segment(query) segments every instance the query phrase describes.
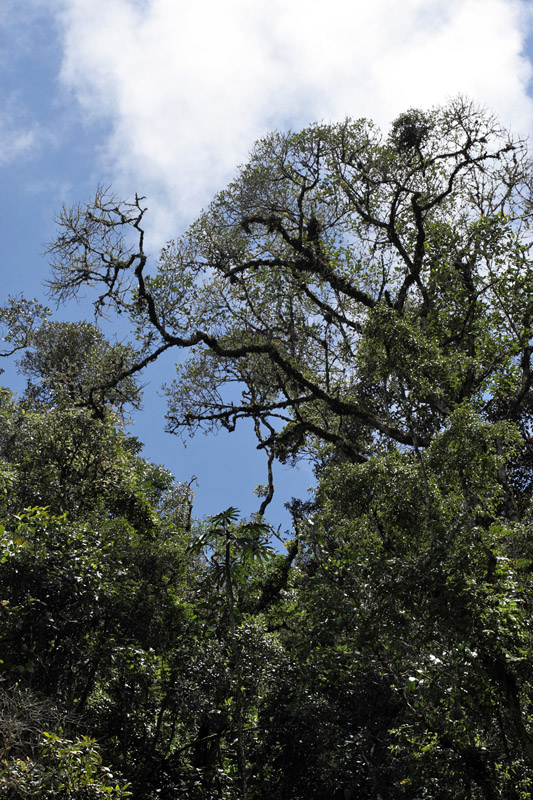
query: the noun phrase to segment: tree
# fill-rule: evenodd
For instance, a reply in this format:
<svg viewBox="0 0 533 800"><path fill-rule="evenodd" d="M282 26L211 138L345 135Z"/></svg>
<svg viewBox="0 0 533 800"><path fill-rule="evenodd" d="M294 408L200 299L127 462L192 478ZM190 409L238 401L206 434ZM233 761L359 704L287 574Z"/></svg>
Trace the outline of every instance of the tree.
<svg viewBox="0 0 533 800"><path fill-rule="evenodd" d="M28 300L22 297L17 298L9 297L7 303L0 308L0 324L2 328L4 346L0 353L0 357L8 357L22 350L28 346L34 333L46 320L51 311L34 300Z"/></svg>
<svg viewBox="0 0 533 800"><path fill-rule="evenodd" d="M138 524L143 516L148 527L152 524L150 505L165 502L170 514L174 499L180 508L187 506L190 489L183 484L175 485L168 471L148 463L139 456L142 446L135 438L124 433L128 409L140 407L141 390L135 378L119 379L115 387L105 391L97 389L99 383L122 372L131 362L133 352L130 346L108 341L99 328L87 322L69 323L44 319L38 326L34 319L39 307L30 314L31 304L20 300L3 310L11 325L6 332L6 341L18 341L23 354L18 361L19 369L28 379L22 399L18 401L8 390L0 389L0 457L3 468L2 487L9 510L16 512L28 507L47 505L56 513L68 512L70 518L82 517L105 506L105 515L135 517Z"/></svg>
<svg viewBox="0 0 533 800"><path fill-rule="evenodd" d="M186 628L195 646L194 667L205 666L215 685L191 676L184 659L166 662L174 685L196 689L193 714L174 701L169 742L160 772L189 792L228 792L231 782L212 786L215 773L236 763L241 795L320 799L336 790L375 800L383 798L530 797L533 772L531 581L532 392L531 167L525 142L510 135L486 112L461 98L428 112L409 110L397 119L387 137L366 120L311 126L299 133L273 134L258 143L248 163L183 237L164 248L156 266L150 268L144 242L142 197L122 204L101 189L87 206L61 212L59 236L50 248L53 266L49 290L60 301L93 286L97 315L114 311L129 315L137 349L93 390L107 396L171 348L188 353L168 389L168 429L177 432L236 426L242 418L252 419L258 442L272 460L312 457L319 482L312 503L293 505L296 544L282 566L256 573L238 559L241 529L223 514L214 524L204 561L190 563L192 580L183 591L199 621ZM278 668L265 645L255 648L269 677L260 693L241 691L245 648L238 648L236 620L249 613L276 638ZM229 727L237 727L237 756L211 746ZM244 741L243 720L257 719L257 742ZM237 682L237 702L230 708L228 693ZM241 595L235 591L238 574L246 575ZM205 585L218 569L220 587ZM273 490L270 473L262 514ZM304 771L292 767L299 762L315 765ZM191 790L198 765L204 770Z"/></svg>
<svg viewBox="0 0 533 800"><path fill-rule="evenodd" d="M0 530L0 612L2 616L0 677L2 693L13 699L11 717L0 717L0 733L5 761L0 772L1 797L50 796L60 782L71 781L71 791L63 790L65 796L98 796L96 784L104 786L106 775L100 775L99 758L130 778L138 798L150 798L154 781L161 791L169 771L162 766L169 751L176 746L174 730L182 714L182 697L177 689L190 653L194 651L195 626L182 595L186 581L188 531L169 527L152 512L152 526L105 514L105 509L69 523L66 513L58 518L45 509L36 508L4 520ZM32 704L15 700L19 696L33 698ZM95 782L91 795L84 781ZM46 710L36 718L33 708Z"/></svg>
<svg viewBox="0 0 533 800"><path fill-rule="evenodd" d="M138 448L138 443L130 440L118 426L119 418L108 409L105 420L96 419L87 408L54 405L48 408L31 404L26 399L16 402L6 390L1 390L0 423L0 455L3 471L3 500L10 511L16 513L28 507L49 505L56 514L67 512L72 519L85 517L90 513L96 514L100 508L105 515L144 518L145 523L150 526L150 504L143 498L142 483L142 463L133 448Z"/></svg>
<svg viewBox="0 0 533 800"><path fill-rule="evenodd" d="M61 300L87 285L102 287L95 304L99 313L110 307L129 314L143 343L130 375L172 347L191 351L169 388L168 428L172 431L223 426L232 429L243 416L253 418L260 445L281 458L328 447L352 461L365 461L380 445L424 449L444 426L451 411L464 400L472 400L485 412L505 395L510 416L519 418L531 385L530 358L531 289L527 278L530 172L525 142L511 138L490 115L461 99L427 113L411 111L399 117L386 138L367 120L311 126L300 133L273 134L257 144L248 164L182 238L164 248L154 275L146 275L142 197L121 205L100 190L91 204L61 213L59 236L50 249L54 271L49 290ZM126 247L128 230L136 234L137 242Z"/></svg>
<svg viewBox="0 0 533 800"><path fill-rule="evenodd" d="M529 525L505 521L498 446L509 454L518 443L517 430L506 422L488 423L463 404L450 417L448 429L437 436L421 461L409 453L392 450L361 464L333 464L322 470L313 516L305 523L298 566L299 628L289 649L306 646L309 671L300 669L299 696L315 699L314 730L327 731L327 748L321 747L310 731L300 702L288 707L292 715L290 735L283 723L267 734L275 742L302 742L327 754L342 784L361 797L529 797L533 775L530 654L531 650L531 534ZM288 798L295 792L288 770L282 782Z"/></svg>
<svg viewBox="0 0 533 800"><path fill-rule="evenodd" d="M268 530L267 526L259 522L254 522L237 525L238 511L232 506L212 519L212 524L199 539L196 544L197 549L206 554L211 568L206 574L225 595L224 610L228 625L228 649L231 659L232 709L230 730L234 737L236 745L239 796L244 800L248 797L247 782L247 766L244 743L245 701L245 683L243 665L245 658L240 640L244 632L238 630L237 614L238 610L236 593L239 587L243 587L249 577L249 567L254 560L265 561L271 554L271 549L265 541Z"/></svg>
<svg viewBox="0 0 533 800"><path fill-rule="evenodd" d="M52 321L46 321L28 335L25 353L19 361L20 371L28 377L26 396L46 406L61 405L71 407L88 407L100 417L106 407L112 407L122 415L127 407L138 409L140 405L141 389L133 378L120 379L108 392L96 388L111 376L118 375L128 369L132 362L133 350L130 346L109 343L99 328L87 322L72 323Z"/></svg>
<svg viewBox="0 0 533 800"><path fill-rule="evenodd" d="M172 676L194 640L194 626L181 595L186 576L191 520L191 489L187 484L176 484L167 470L140 458L141 443L126 435L122 413L128 382L90 403L90 387L125 349L111 347L93 325L50 322L24 333L23 367L38 379L19 401L7 389L0 390L0 597L2 656L0 663L0 700L9 712L0 715L3 761L0 770L1 797L129 797L116 770L129 772L138 797L149 797L154 779L162 786L161 763L174 744L172 731L181 710ZM130 398L136 394L136 383L130 380Z"/></svg>

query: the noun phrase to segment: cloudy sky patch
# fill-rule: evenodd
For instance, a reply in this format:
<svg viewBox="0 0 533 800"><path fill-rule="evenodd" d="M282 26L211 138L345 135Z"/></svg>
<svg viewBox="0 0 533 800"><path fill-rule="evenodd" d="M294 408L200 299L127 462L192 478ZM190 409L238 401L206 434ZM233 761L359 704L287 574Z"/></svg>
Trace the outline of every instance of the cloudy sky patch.
<svg viewBox="0 0 533 800"><path fill-rule="evenodd" d="M101 144L102 166L123 187L149 194L159 220L160 236L171 235L177 219L190 220L245 159L255 139L274 128L297 127L317 119L341 119L347 116L370 116L385 126L406 107L435 105L461 92L494 109L508 123L521 131L532 128L532 105L527 93L532 67L523 49L530 19L529 4L515 0L375 0L372 4L331 0L325 5L317 0L236 0L193 2L189 0L71 0L60 6L63 52L61 78L89 118L105 119L110 127L109 136Z"/></svg>

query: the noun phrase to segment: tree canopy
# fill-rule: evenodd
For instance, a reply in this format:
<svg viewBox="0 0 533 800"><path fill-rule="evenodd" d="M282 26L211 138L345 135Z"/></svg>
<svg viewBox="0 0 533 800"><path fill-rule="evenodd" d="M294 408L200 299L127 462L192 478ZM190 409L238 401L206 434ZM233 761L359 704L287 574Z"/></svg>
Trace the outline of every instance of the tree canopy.
<svg viewBox="0 0 533 800"><path fill-rule="evenodd" d="M531 164L525 141L513 136L483 109L460 97L440 108L404 112L385 135L367 119L312 125L300 132L272 133L256 145L248 162L181 238L169 243L152 263L145 246L143 197L123 203L101 188L90 203L60 212L58 237L51 245L50 293L61 302L92 286L97 315L124 314L131 324L131 344L109 343L95 325L57 322L40 306L17 300L2 309L7 355L17 352L29 383L21 400L3 389L0 410L0 611L3 615L0 697L0 798L54 797L219 800L429 799L524 800L533 796L532 449ZM243 521L231 504L210 520L193 519L191 489L140 456L140 445L124 428L124 410L139 403L138 376L165 351L178 354L177 375L168 385L167 429L176 433L236 427L241 419L252 419L258 446L266 451L269 477L258 515ZM292 500L292 537L275 551L266 514L273 490L272 462L311 458L318 480L311 501Z"/></svg>
<svg viewBox="0 0 533 800"><path fill-rule="evenodd" d="M224 425L231 430L242 416L253 418L260 444L282 458L327 444L356 462L370 457L382 443L424 448L442 428L453 407L468 399L481 408L498 403L502 388L517 418L530 387L529 348L531 292L528 281L530 167L525 143L510 136L492 117L462 99L427 113L410 111L397 119L387 137L367 120L311 126L299 133L273 134L258 143L248 163L183 237L164 248L158 263L148 271L142 229L143 199L120 205L100 191L92 203L60 215L60 234L51 248L55 266L50 288L54 296L64 299L86 284L102 286L96 305L99 312L111 307L130 314L142 340L135 369L145 365L166 348L187 348L188 354L169 390L168 428L175 431ZM138 235L133 246L126 237L128 228Z"/></svg>

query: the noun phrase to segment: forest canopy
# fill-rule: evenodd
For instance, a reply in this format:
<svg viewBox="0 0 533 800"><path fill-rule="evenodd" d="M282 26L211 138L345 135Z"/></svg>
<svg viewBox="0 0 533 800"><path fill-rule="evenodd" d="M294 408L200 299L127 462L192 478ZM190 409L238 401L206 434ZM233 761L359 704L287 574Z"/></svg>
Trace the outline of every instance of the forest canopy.
<svg viewBox="0 0 533 800"><path fill-rule="evenodd" d="M51 257L50 295L61 303L92 287L97 317L121 313L130 322L131 344L108 343L96 325L55 323L38 307L22 300L3 309L8 354L18 351L29 384L22 399L3 394L0 448L5 517L0 575L4 614L4 765L0 774L0 797L52 797L219 798L294 800L333 798L529 798L533 791L531 531L533 290L530 265L532 167L526 141L510 134L487 111L461 97L438 109L405 111L385 135L369 120L314 124L299 132L274 133L257 143L248 162L182 237L170 242L153 263L145 246L144 197L122 202L101 188L89 203L61 211ZM141 458L139 445L123 428L124 409L139 406L139 376L168 349L177 351L176 377L168 385L167 429L175 434L234 427L249 418L268 463L268 480L258 514L245 521L231 505L210 520L193 520L190 488ZM293 528L283 554L273 550L266 513L273 493L272 464L304 457L312 461L318 482L311 501L292 501ZM94 775L92 794L85 794L75 765L83 757Z"/></svg>

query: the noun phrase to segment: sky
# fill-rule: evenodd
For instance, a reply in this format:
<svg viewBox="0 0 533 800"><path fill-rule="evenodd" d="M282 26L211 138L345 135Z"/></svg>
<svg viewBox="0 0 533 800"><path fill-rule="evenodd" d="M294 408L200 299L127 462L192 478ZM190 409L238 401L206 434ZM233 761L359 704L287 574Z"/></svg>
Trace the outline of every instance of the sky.
<svg viewBox="0 0 533 800"><path fill-rule="evenodd" d="M462 93L493 110L504 124L525 137L533 134L533 3L527 0L330 0L327 4L315 0L2 0L0 7L0 223L3 303L9 293L46 300L42 282L47 278L46 245L55 236L54 216L65 206L87 201L99 185L111 185L118 196L146 195L149 212L146 219L147 247L155 259L165 241L180 235L245 161L255 141L273 129L297 130L314 121L337 121L349 116L372 118L385 129L401 112L413 107L429 108ZM172 361L168 358L145 373L145 404L130 430L145 443L144 455L170 469L178 480L197 479L195 513L200 516L215 514L231 505L248 515L259 507L252 488L265 480L264 456L256 452L251 428L182 442L164 432L165 403L157 387L172 376ZM309 466L295 470L280 466L276 471L276 496L268 514L274 524L288 527L284 503L294 496L303 497L314 478ZM54 313L64 319L92 318L90 303L83 299ZM19 390L22 384L8 364L3 383Z"/></svg>

